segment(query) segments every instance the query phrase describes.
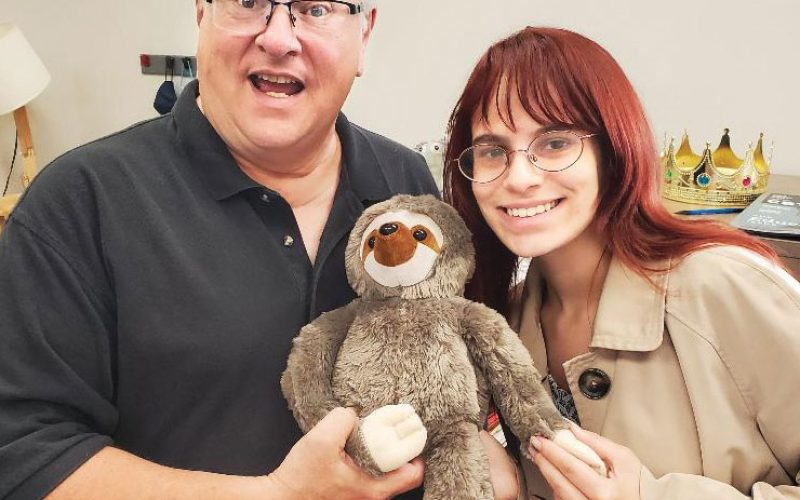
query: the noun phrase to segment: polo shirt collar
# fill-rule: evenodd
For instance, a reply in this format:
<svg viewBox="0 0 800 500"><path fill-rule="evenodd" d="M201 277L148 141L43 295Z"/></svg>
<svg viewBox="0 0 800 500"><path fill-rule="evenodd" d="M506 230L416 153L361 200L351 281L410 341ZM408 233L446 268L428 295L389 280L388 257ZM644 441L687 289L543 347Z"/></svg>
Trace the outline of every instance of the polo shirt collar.
<svg viewBox="0 0 800 500"><path fill-rule="evenodd" d="M378 157L364 130L350 123L344 114L340 113L337 118L336 125L336 131L341 142L344 165L343 171L349 180L349 185L352 192L365 207L388 199L394 194L390 188L385 174L393 166L384 164Z"/></svg>
<svg viewBox="0 0 800 500"><path fill-rule="evenodd" d="M227 146L197 105L196 99L199 94L200 84L195 79L187 85L175 105L172 114L178 137L198 176L215 199L222 200L252 188L263 187L245 174L234 160ZM366 206L378 201L382 201L392 196L385 174L385 169L391 167L382 164L363 131L349 122L343 113L339 113L335 126L342 145L342 174L344 183L356 198Z"/></svg>
<svg viewBox="0 0 800 500"><path fill-rule="evenodd" d="M260 185L247 176L236 163L225 143L199 108L196 101L199 91L199 82L195 80L188 84L178 99L173 109L172 114L178 137L190 161L191 168L215 199L222 200L249 189Z"/></svg>

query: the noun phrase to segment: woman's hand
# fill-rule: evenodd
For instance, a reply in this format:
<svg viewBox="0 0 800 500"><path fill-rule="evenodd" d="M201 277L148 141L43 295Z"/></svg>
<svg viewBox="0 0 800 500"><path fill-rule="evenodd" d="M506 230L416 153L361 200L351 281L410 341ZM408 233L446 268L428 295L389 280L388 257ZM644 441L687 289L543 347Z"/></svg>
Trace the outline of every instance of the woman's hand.
<svg viewBox="0 0 800 500"><path fill-rule="evenodd" d="M516 500L518 497L518 491L517 468L516 464L508 454L505 449L492 435L485 431L480 430L480 438L489 460L489 467L490 479L494 490L495 500Z"/></svg>
<svg viewBox="0 0 800 500"><path fill-rule="evenodd" d="M572 430L576 437L594 450L609 467L609 476L604 478L583 462L570 454L548 439L540 438L532 438L532 443L529 449L533 460L559 500L640 500L639 487L642 464L636 455L629 449L596 434L573 425Z"/></svg>

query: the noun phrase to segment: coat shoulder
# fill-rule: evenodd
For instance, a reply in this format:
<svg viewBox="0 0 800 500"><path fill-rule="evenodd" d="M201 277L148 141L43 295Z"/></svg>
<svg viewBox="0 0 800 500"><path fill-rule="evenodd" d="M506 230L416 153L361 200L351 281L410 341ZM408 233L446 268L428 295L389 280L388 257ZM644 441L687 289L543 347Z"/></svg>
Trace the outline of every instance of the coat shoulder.
<svg viewBox="0 0 800 500"><path fill-rule="evenodd" d="M747 295L758 296L764 292L763 286L785 295L796 304L800 305L800 285L786 270L767 258L748 249L732 246L710 246L695 251L687 255L670 271L669 288L670 295L683 295L687 293L701 291L708 296L724 295L733 291Z"/></svg>
<svg viewBox="0 0 800 500"><path fill-rule="evenodd" d="M690 332L712 345L720 353L728 352L728 358L731 352L746 352L753 349L753 339L768 343L796 342L797 337L787 325L795 324L800 316L800 285L787 271L768 259L747 249L729 246L703 248L687 256L670 271L666 299L667 326L674 337L680 331Z"/></svg>

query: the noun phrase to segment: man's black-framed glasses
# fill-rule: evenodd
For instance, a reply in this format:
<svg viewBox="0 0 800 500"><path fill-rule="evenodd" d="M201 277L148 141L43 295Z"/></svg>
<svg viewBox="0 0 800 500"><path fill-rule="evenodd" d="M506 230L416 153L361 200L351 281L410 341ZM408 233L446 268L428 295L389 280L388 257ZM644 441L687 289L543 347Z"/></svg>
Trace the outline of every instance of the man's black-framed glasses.
<svg viewBox="0 0 800 500"><path fill-rule="evenodd" d="M559 172L567 169L576 163L580 158L584 149L584 140L598 134L580 134L574 131L550 131L535 137L526 149L514 150L508 150L501 145L477 143L465 149L456 160L459 170L463 176L473 182L482 184L491 182L499 178L508 170L513 153L524 152L530 163L540 170L551 172Z"/></svg>
<svg viewBox="0 0 800 500"><path fill-rule="evenodd" d="M282 6L286 7L292 26L299 29L307 29L318 32L335 31L343 25L348 17L363 12L363 6L361 2L356 3L338 0L321 1L311 0L291 0L287 1L267 0L205 0L211 5L213 21L218 28L240 35L253 36L263 31L278 7Z"/></svg>

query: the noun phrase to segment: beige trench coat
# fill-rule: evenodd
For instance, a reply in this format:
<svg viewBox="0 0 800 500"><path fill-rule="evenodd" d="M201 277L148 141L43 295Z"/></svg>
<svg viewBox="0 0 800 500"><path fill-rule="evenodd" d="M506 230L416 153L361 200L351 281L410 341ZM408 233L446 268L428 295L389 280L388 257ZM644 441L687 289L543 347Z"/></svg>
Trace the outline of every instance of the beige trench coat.
<svg viewBox="0 0 800 500"><path fill-rule="evenodd" d="M788 275L749 251L732 247L711 247L691 254L670 272L655 279L663 290L655 290L646 280L612 259L595 320L590 352L567 361L564 367L583 427L632 449L644 464L641 476L641 499L800 499L800 327L800 285ZM541 280L533 269L526 280L521 305L511 318L542 376L548 373L547 357L539 320ZM610 389L602 399L591 400L582 394L578 380L587 368L600 368L611 380ZM522 498L552 498L552 493L534 465L525 459Z"/></svg>

